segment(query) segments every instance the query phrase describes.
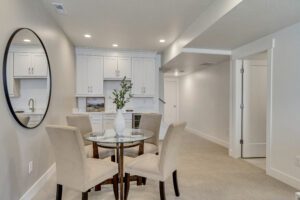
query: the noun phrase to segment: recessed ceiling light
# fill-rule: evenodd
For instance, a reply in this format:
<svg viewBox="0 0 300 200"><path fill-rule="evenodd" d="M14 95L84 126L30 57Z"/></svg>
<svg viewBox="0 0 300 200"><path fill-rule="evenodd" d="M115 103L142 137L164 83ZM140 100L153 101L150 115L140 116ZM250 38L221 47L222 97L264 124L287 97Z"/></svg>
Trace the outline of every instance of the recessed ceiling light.
<svg viewBox="0 0 300 200"><path fill-rule="evenodd" d="M114 47L118 47L118 44L114 43L111 45Z"/></svg>
<svg viewBox="0 0 300 200"><path fill-rule="evenodd" d="M167 41L164 39L160 39L159 42L161 43L165 43Z"/></svg>
<svg viewBox="0 0 300 200"><path fill-rule="evenodd" d="M178 70L175 70L174 75L174 76L178 76L179 74Z"/></svg>
<svg viewBox="0 0 300 200"><path fill-rule="evenodd" d="M90 38L93 37L89 34L85 34L84 37L86 38Z"/></svg>
<svg viewBox="0 0 300 200"><path fill-rule="evenodd" d="M29 39L24 39L23 41L28 43L32 41Z"/></svg>

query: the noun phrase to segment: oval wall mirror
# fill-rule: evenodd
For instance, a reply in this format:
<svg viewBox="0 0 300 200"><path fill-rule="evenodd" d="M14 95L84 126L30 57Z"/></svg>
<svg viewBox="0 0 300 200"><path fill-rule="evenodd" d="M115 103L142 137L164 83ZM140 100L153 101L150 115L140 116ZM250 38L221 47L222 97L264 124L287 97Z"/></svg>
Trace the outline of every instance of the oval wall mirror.
<svg viewBox="0 0 300 200"><path fill-rule="evenodd" d="M36 33L30 29L26 28L22 28L15 31L11 36L6 47L3 65L3 82L5 94L10 111L17 122L23 127L30 129L35 128L41 124L46 115L49 106L51 94L51 73L49 61L46 49L42 41Z"/></svg>

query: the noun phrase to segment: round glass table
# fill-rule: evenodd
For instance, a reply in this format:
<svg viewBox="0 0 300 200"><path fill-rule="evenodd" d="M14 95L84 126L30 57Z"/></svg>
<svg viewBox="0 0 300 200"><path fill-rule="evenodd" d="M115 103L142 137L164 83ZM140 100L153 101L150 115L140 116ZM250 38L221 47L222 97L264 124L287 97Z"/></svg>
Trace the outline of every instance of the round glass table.
<svg viewBox="0 0 300 200"><path fill-rule="evenodd" d="M117 135L114 129L107 129L103 132L94 132L87 134L84 138L88 141L93 142L93 145L100 146L106 148L115 148L116 150L117 157L119 170L120 192L120 199L123 200L124 198L123 171L124 173L124 148L128 148L133 146L140 145L143 147L144 141L154 136L154 134L152 131L141 129L126 129L124 135L125 136L117 136Z"/></svg>

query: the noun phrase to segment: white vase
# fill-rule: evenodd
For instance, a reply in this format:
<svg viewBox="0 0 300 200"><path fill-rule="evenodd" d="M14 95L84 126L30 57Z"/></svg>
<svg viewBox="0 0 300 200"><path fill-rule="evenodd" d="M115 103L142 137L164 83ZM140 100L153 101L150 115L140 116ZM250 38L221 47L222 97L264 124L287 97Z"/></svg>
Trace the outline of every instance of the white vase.
<svg viewBox="0 0 300 200"><path fill-rule="evenodd" d="M125 135L125 130L126 126L124 117L121 109L120 109L116 111L118 112L117 113L114 123L114 128L117 135L117 136L121 136L121 137Z"/></svg>

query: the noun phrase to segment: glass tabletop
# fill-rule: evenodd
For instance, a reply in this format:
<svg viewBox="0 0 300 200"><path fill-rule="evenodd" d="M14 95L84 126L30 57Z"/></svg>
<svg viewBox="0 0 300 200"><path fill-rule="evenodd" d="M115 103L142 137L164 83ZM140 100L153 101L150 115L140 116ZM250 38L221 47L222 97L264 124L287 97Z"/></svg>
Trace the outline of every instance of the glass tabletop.
<svg viewBox="0 0 300 200"><path fill-rule="evenodd" d="M92 142L103 143L111 143L109 144L116 143L132 143L145 140L150 138L153 137L154 133L151 131L143 129L125 129L125 133L124 136L117 136L115 130L113 129L108 129L103 132L93 132L88 134L84 136L85 139Z"/></svg>

